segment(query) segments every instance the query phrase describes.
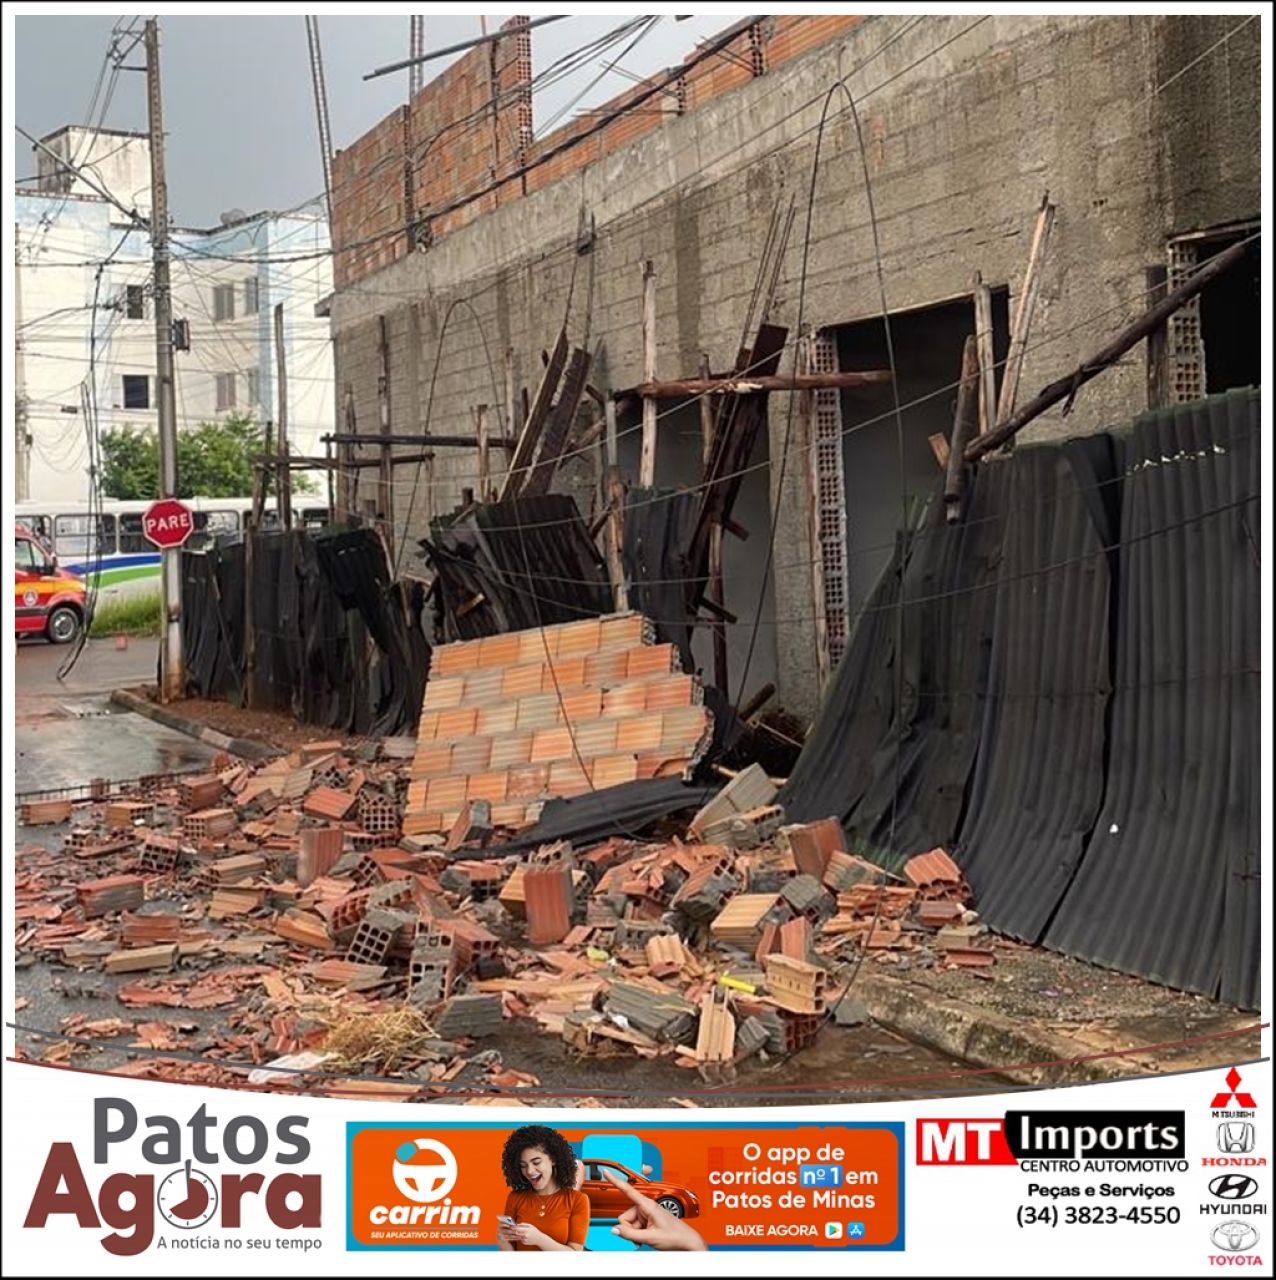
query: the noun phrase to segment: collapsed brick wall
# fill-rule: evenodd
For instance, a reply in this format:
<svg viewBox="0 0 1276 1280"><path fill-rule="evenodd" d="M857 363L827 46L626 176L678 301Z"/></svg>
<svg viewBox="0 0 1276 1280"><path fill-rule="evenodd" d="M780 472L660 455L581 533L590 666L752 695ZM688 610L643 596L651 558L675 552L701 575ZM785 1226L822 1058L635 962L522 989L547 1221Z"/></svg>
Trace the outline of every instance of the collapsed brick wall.
<svg viewBox="0 0 1276 1280"><path fill-rule="evenodd" d="M332 209L335 287L346 287L505 204L545 188L657 130L674 120L845 33L859 18L852 16L768 16L742 28L718 54L695 63L697 54L688 55L686 71L636 107L643 94L666 80L667 71L634 85L591 114L577 118L537 140L533 139L531 34L526 29L473 49L419 91L409 106L399 108L334 158ZM518 15L509 19L501 30L529 21ZM617 115L599 129L601 116Z"/></svg>

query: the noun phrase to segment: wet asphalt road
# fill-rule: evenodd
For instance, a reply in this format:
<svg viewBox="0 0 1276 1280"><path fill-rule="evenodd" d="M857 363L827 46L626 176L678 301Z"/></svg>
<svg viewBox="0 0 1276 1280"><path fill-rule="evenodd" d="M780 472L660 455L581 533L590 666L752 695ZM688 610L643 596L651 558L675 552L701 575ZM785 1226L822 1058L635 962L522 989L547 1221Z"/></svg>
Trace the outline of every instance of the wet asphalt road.
<svg viewBox="0 0 1276 1280"><path fill-rule="evenodd" d="M197 768L216 754L211 748L139 716L118 709L108 701L111 689L154 681L156 641L134 639L126 650L117 651L111 641L90 641L73 670L61 681L57 675L69 649L39 641L22 642L18 647L15 671L15 788L17 795L83 784L98 776L117 781L149 774Z"/></svg>

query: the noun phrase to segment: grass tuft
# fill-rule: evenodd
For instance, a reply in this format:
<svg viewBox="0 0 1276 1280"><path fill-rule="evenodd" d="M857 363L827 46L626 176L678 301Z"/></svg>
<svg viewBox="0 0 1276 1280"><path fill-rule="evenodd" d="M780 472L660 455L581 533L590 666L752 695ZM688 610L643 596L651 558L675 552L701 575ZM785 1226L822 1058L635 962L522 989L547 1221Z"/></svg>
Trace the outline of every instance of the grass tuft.
<svg viewBox="0 0 1276 1280"><path fill-rule="evenodd" d="M107 637L119 634L134 636L159 636L161 629L162 609L160 593L150 593L145 595L134 595L112 600L98 602L89 633L94 638Z"/></svg>

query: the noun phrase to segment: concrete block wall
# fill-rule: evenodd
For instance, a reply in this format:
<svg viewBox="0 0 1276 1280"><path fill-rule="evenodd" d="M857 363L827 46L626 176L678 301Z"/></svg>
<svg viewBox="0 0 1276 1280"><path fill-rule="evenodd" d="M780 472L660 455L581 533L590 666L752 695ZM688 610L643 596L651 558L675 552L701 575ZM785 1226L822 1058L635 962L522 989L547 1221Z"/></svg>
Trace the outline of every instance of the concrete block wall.
<svg viewBox="0 0 1276 1280"><path fill-rule="evenodd" d="M732 360L776 200L796 199L798 218L782 271L775 319L815 327L844 325L881 314L877 260L864 183L870 178L887 304L893 312L967 295L973 271L1017 298L1037 207L1046 188L1059 209L1021 385L1022 398L1073 366L1144 305L1145 270L1164 261L1166 239L1177 232L1255 216L1259 208L1257 23L1205 53L1240 21L1235 17L869 17L794 57L601 155L569 180L549 183L439 238L431 247L337 290L332 313L338 356L338 405L351 385L361 426L376 422L376 325L385 313L391 337L393 430L422 431L433 378L432 432L472 433L474 404L501 400L502 354L513 349L516 384L535 389L541 358L566 317L574 341L588 335L599 356L590 380L602 387L633 385L641 375L640 263L650 257L657 269L658 369L663 376L691 375L704 351L718 369ZM815 710L811 574L787 566L759 643L771 647L782 701L800 715ZM804 424L783 395L771 397L770 472L778 561L792 567L809 545ZM1145 357L1140 347L1083 391L1070 418L1047 414L1031 431L1039 437L1102 428L1146 407ZM429 497L419 485L407 538L421 537L427 512L447 511L476 474L474 450L439 449ZM803 295L803 233L822 100L842 76L855 94L859 126L838 93L824 129ZM396 517L403 524L418 469L405 466L396 477ZM591 255L575 251L582 214L595 218L598 235ZM796 19L778 19L770 44L803 31ZM1210 147L1189 147L1192 131Z"/></svg>

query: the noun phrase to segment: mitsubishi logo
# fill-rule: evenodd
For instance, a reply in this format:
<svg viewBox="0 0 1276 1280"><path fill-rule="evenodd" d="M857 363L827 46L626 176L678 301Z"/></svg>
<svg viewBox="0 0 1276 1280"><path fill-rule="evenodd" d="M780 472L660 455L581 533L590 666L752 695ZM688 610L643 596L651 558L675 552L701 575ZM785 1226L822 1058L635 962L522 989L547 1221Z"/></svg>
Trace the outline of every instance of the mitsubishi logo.
<svg viewBox="0 0 1276 1280"><path fill-rule="evenodd" d="M1212 1104L1212 1109L1219 1109L1227 1107L1233 1098L1238 1107L1248 1109L1256 1109L1256 1103L1251 1093L1238 1091L1242 1078L1234 1066L1225 1078L1229 1091L1216 1094Z"/></svg>

